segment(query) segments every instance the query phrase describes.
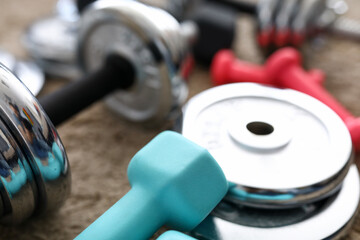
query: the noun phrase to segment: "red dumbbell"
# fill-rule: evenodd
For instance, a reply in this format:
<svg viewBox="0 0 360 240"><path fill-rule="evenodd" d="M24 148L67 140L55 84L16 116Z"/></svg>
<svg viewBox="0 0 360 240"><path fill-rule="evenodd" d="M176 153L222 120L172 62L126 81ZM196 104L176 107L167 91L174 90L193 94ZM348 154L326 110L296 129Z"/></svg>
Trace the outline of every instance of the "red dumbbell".
<svg viewBox="0 0 360 240"><path fill-rule="evenodd" d="M320 70L305 71L301 65L301 56L299 52L292 48L284 48L277 51L269 57L264 66L260 66L244 62L236 59L232 52L227 50L223 50L217 53L212 61L211 72L212 78L215 85L219 85L228 83L243 82L252 82L271 85L278 87L293 89L307 94L319 100L328 106L336 112L346 124L351 135L355 150L360 150L360 119L353 116L332 96L323 88L321 84L324 79L324 73Z"/></svg>

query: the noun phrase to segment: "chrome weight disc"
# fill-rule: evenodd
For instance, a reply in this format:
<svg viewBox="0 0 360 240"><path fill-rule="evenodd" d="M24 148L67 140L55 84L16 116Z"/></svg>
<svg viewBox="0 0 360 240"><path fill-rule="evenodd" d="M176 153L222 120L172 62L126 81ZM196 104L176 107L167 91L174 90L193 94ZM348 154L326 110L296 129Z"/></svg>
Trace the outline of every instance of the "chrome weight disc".
<svg viewBox="0 0 360 240"><path fill-rule="evenodd" d="M44 74L40 68L35 64L31 62L27 61L20 61L16 60L14 56L4 50L0 50L0 62L12 71L25 85L29 89L34 96L38 95L44 84L45 78Z"/></svg>
<svg viewBox="0 0 360 240"><path fill-rule="evenodd" d="M63 146L56 130L35 98L23 84L6 68L0 64L0 151L0 179L1 183L0 188L0 192L3 206L0 207L3 211L2 216L5 221L16 222L21 222L34 213L39 213L56 209L62 204L68 196L70 191L70 171L67 157ZM5 159L1 159L2 155Z"/></svg>
<svg viewBox="0 0 360 240"><path fill-rule="evenodd" d="M352 159L352 146L350 136L346 127L339 117L325 105L313 98L301 93L291 90L278 89L249 83L236 83L213 88L193 97L184 108L182 131L183 135L189 139L208 149L221 166L230 184L229 192L225 199L233 202L260 208L290 208L316 201L332 194L338 189L348 170Z"/></svg>
<svg viewBox="0 0 360 240"><path fill-rule="evenodd" d="M355 164L350 169L339 192L328 199L321 200L321 203L315 203L312 207L314 206L313 215L307 218L285 226L274 226L274 222L279 224L283 224L290 219L295 219L300 217L298 213L291 211L280 217L276 214L278 210L273 210L272 218L263 219L270 214L261 213L268 210L258 209L248 210L248 213L232 205L219 205L212 214L205 219L191 234L199 239L214 240L252 239L261 240L274 239L281 240L294 239L292 240L303 239L338 239L344 236L351 226L359 207L360 192L359 175ZM261 222L262 226L256 226ZM244 214L246 214L246 219L244 219ZM305 212L302 216L306 217ZM238 223L247 223L246 225Z"/></svg>
<svg viewBox="0 0 360 240"><path fill-rule="evenodd" d="M1 184L0 192L1 196L0 207L0 222L7 224L16 224L31 216L35 211L38 199L36 184L34 180L34 175L28 162L21 149L12 135L0 118L0 149L1 153L0 158L0 186Z"/></svg>
<svg viewBox="0 0 360 240"><path fill-rule="evenodd" d="M76 56L76 47L78 31L78 20L72 18L64 13L61 13L65 16L60 18L60 15L55 15L41 19L33 23L26 31L23 39L23 43L29 54L42 69L48 74L52 76L73 79L78 78L82 75L80 69L78 66Z"/></svg>
<svg viewBox="0 0 360 240"><path fill-rule="evenodd" d="M87 73L92 72L101 67L109 53L115 53L122 56L132 63L136 72L135 84L129 90L119 91L107 98L106 102L115 112L132 121L139 122L156 122L171 118L179 112L179 106L185 101L187 94L187 89L181 74L182 63L187 52L187 46L186 41L180 33L180 25L172 16L162 10L149 7L134 1L117 1L105 0L96 2L85 11L82 18L79 39L79 57L81 65Z"/></svg>

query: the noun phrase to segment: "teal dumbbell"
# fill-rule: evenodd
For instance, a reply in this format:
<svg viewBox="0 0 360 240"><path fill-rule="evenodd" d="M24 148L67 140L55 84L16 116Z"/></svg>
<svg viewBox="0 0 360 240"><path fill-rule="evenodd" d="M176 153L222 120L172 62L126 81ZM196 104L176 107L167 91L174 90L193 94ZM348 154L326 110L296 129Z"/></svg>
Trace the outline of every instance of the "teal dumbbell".
<svg viewBox="0 0 360 240"><path fill-rule="evenodd" d="M161 226L166 225L173 229L181 231L189 231L195 227L205 218L224 196L227 190L227 181L220 167L207 150L186 139L182 135L169 131L160 134L136 154L131 161L128 168L128 177L132 189L78 236L75 240L90 240L94 239L109 240L121 239L136 240L149 239Z"/></svg>
<svg viewBox="0 0 360 240"><path fill-rule="evenodd" d="M157 240L198 240L196 239L191 237L187 235L180 232L175 231L171 230L162 234Z"/></svg>

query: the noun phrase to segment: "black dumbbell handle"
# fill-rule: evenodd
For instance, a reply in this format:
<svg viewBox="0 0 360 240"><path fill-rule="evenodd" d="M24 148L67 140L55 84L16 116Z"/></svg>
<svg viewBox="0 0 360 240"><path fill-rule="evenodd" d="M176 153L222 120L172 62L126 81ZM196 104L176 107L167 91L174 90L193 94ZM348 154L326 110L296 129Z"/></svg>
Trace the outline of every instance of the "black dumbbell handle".
<svg viewBox="0 0 360 240"><path fill-rule="evenodd" d="M241 12L246 13L253 15L255 15L257 10L257 4L252 2L241 1L235 0L207 0L210 1L217 2L228 6L236 9ZM77 0L76 2L79 13L82 13L83 11L86 7L87 6L96 1L97 0Z"/></svg>
<svg viewBox="0 0 360 240"><path fill-rule="evenodd" d="M77 0L76 3L76 4L79 14L81 14L87 6L96 1L97 0Z"/></svg>
<svg viewBox="0 0 360 240"><path fill-rule="evenodd" d="M58 90L39 99L40 103L52 122L56 126L60 124L90 105L110 93L118 89L127 89L133 84L135 76L134 70L132 66L128 61L121 57L116 55L109 55L105 63L103 68L79 80L73 82Z"/></svg>
<svg viewBox="0 0 360 240"><path fill-rule="evenodd" d="M217 2L235 9L241 12L250 14L252 15L256 15L257 11L257 3L243 1L233 0L209 0L212 1Z"/></svg>

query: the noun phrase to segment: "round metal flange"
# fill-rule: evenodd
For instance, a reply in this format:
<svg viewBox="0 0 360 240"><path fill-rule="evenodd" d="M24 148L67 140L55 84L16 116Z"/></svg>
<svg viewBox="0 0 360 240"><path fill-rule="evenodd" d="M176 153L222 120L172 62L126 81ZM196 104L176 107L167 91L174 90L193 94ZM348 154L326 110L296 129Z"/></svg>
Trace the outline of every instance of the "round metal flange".
<svg viewBox="0 0 360 240"><path fill-rule="evenodd" d="M31 62L27 61L20 61L16 60L14 56L4 50L0 50L0 62L7 67L16 75L35 96L39 93L43 86L45 81L45 76L41 69L35 64Z"/></svg>
<svg viewBox="0 0 360 240"><path fill-rule="evenodd" d="M70 190L70 171L66 153L59 137L54 127L39 104L36 99L22 83L6 68L0 64L0 136L2 136L0 145L1 155L4 156L4 161L0 160L0 175L1 185L0 189L3 206L3 212L2 217L8 219L12 222L20 222L26 219L29 215L59 208L69 194Z"/></svg>
<svg viewBox="0 0 360 240"><path fill-rule="evenodd" d="M23 39L23 43L29 54L42 69L48 74L52 76L75 79L81 76L81 72L78 66L76 56L76 47L78 31L78 19L73 20L55 15L54 15L49 17L41 19L33 23L26 31Z"/></svg>
<svg viewBox="0 0 360 240"><path fill-rule="evenodd" d="M115 112L132 121L139 122L148 122L152 123L171 118L179 113L179 106L185 101L187 94L187 89L181 74L182 63L187 53L187 42L181 34L181 28L177 21L170 15L162 10L146 6L134 1L122 1L106 0L96 2L85 11L82 18L79 39L79 57L81 65L87 73L92 72L102 67L105 58L111 53L115 53L121 55L131 63L136 71L135 83L130 89L119 91L107 98L106 102Z"/></svg>
<svg viewBox="0 0 360 240"><path fill-rule="evenodd" d="M203 92L192 98L184 108L182 130L183 135L189 139L208 149L221 166L230 184L229 192L225 198L233 202L260 208L290 208L316 201L332 194L338 189L348 170L352 159L352 145L350 136L344 124L338 116L326 106L317 100L304 94L292 90L278 89L250 83L236 83L213 88Z"/></svg>
<svg viewBox="0 0 360 240"><path fill-rule="evenodd" d="M306 218L289 224L287 219L299 219L302 213L292 211L279 215L278 210L270 210L274 212L269 214L263 209L246 210L233 205L219 205L212 214L205 219L191 234L199 239L214 240L247 239L260 239L264 240L269 239L295 239L338 239L342 237L346 234L354 220L359 208L360 192L359 176L357 168L354 164L350 169L339 192L333 196L318 203L313 204L310 208L314 208L311 215L308 214L309 210L303 210L302 216ZM279 226L274 226L274 222L279 224ZM260 222L263 226L258 226ZM282 225L287 222L288 224Z"/></svg>

